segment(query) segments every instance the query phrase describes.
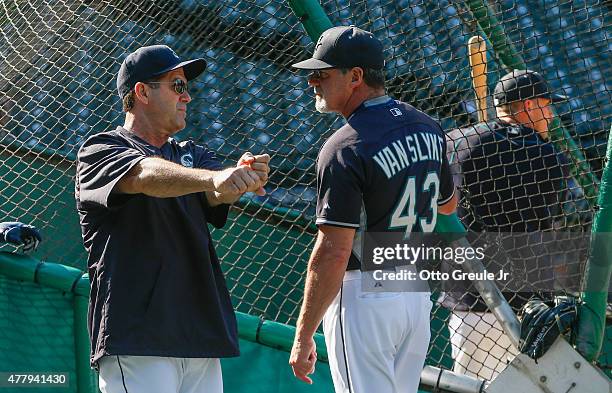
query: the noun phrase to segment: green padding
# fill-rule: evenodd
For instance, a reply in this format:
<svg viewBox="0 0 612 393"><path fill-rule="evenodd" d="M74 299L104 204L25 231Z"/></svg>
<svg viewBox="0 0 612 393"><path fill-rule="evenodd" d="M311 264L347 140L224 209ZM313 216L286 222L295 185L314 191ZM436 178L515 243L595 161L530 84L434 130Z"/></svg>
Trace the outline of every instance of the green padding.
<svg viewBox="0 0 612 393"><path fill-rule="evenodd" d="M582 296L582 304L579 311L578 331L576 342L576 348L587 360L591 361L597 359L603 343L606 315L606 310L609 284L612 271L612 243L611 239L612 233L612 169L609 164L612 159L612 132L610 132L608 141L606 165L603 172L598 202L600 207L595 217L592 232L590 255L585 271L585 277Z"/></svg>
<svg viewBox="0 0 612 393"><path fill-rule="evenodd" d="M597 362L602 365L608 365L612 364L612 340L606 339L603 347L602 352ZM606 326L605 337L612 337L612 324L609 324ZM608 377L612 379L612 368L607 367L602 369L602 370Z"/></svg>
<svg viewBox="0 0 612 393"><path fill-rule="evenodd" d="M605 312L607 304L608 291L611 270L610 261L612 250L611 233L594 232L591 241L591 254L585 270L585 281L579 313L578 330L576 342L576 349L589 361L595 360L601 350L603 342L606 319ZM597 222L610 221L608 216L604 221L599 214L596 218ZM600 224L598 229L602 229Z"/></svg>
<svg viewBox="0 0 612 393"><path fill-rule="evenodd" d="M39 267L36 276L36 282L44 283L45 286L68 292L72 292L76 286L78 279L79 281L84 273L80 270L72 267L54 263L42 263Z"/></svg>
<svg viewBox="0 0 612 393"><path fill-rule="evenodd" d="M235 358L222 359L224 386L225 393L330 393L334 391L328 364L323 362L317 362L315 373L312 377L315 384L311 385L303 383L295 378L288 363L289 353L253 343L245 340L240 340L241 357Z"/></svg>
<svg viewBox="0 0 612 393"><path fill-rule="evenodd" d="M38 266L41 262L29 256L21 254L16 254L0 251L0 274L13 278L17 280L22 280L30 282L34 281L35 272Z"/></svg>
<svg viewBox="0 0 612 393"><path fill-rule="evenodd" d="M606 294L602 295L597 293L591 293L591 297L583 295L582 303L579 309L578 335L576 343L576 349L589 361L595 360L599 355L603 342L603 336L605 325L605 315L600 312L601 309L605 310L606 306Z"/></svg>
<svg viewBox="0 0 612 393"><path fill-rule="evenodd" d="M491 42L496 53L502 61L504 66L509 70L514 69L526 69L524 61L518 54L512 43L508 38L504 31L503 25L497 19L494 13L488 7L483 0L470 0L466 3L477 20L479 25Z"/></svg>
<svg viewBox="0 0 612 393"><path fill-rule="evenodd" d="M13 279L39 283L47 287L56 289L65 292L73 292L77 287L81 289L89 285L87 278L83 278L83 272L78 269L60 264L42 262L27 255L4 252L0 252L0 274L13 278ZM89 295L87 290L83 295Z"/></svg>
<svg viewBox="0 0 612 393"><path fill-rule="evenodd" d="M90 284L89 280L88 273L86 273L81 276L81 278L76 284L73 291L76 294L82 296L89 297L90 288Z"/></svg>
<svg viewBox="0 0 612 393"><path fill-rule="evenodd" d="M0 372L69 372L70 385L68 388L43 389L39 388L0 388L1 393L40 393L48 391L55 393L77 393L77 378L75 361L73 299L72 295L32 283L12 280L0 274Z"/></svg>
<svg viewBox="0 0 612 393"><path fill-rule="evenodd" d="M258 341L264 345L273 346L286 351L291 349L295 333L295 328L290 326L268 321L262 325Z"/></svg>
<svg viewBox="0 0 612 393"><path fill-rule="evenodd" d="M237 312L238 329L240 338L251 342L255 342L273 348L287 352L291 351L293 341L296 327L271 321L267 321L257 317L243 313ZM318 358L323 361L327 361L327 353L323 335L318 333L314 336L317 347Z"/></svg>
<svg viewBox="0 0 612 393"><path fill-rule="evenodd" d="M241 339L247 340L251 342L256 342L259 326L263 322L260 318L247 314L241 312L237 312L236 315L238 325L239 335Z"/></svg>
<svg viewBox="0 0 612 393"><path fill-rule="evenodd" d="M87 327L88 297L80 296L73 296L74 302L74 328L75 362L77 378L76 383L79 392L93 392L97 391L97 375L90 367L90 350L89 337Z"/></svg>
<svg viewBox="0 0 612 393"><path fill-rule="evenodd" d="M317 41L322 32L332 27L333 25L320 5L316 0L288 0L288 3L292 10L302 23L307 33L313 42Z"/></svg>

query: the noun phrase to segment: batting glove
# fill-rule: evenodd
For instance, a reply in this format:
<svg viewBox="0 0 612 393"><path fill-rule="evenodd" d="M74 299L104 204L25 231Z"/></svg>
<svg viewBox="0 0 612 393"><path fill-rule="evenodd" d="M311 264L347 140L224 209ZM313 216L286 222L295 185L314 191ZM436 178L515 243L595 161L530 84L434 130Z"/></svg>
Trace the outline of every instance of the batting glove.
<svg viewBox="0 0 612 393"><path fill-rule="evenodd" d="M0 242L5 242L16 245L24 245L23 251L35 250L42 238L39 232L35 227L18 222L4 222L0 224Z"/></svg>
<svg viewBox="0 0 612 393"><path fill-rule="evenodd" d="M519 350L526 354L537 362L537 359L544 355L559 335L570 333L572 330L577 317L577 306L575 301L569 300L563 301L556 305L547 303L539 299L530 299L520 312L521 325Z"/></svg>

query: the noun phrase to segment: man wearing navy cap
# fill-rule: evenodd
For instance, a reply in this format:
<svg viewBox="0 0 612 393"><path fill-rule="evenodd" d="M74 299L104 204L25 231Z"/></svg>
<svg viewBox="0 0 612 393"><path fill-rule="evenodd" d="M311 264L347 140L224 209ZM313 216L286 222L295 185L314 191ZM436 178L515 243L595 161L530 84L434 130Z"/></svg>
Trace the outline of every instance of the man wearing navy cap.
<svg viewBox="0 0 612 393"><path fill-rule="evenodd" d="M573 225L565 211L571 203L573 211L583 197L581 189L569 174L568 159L552 145L549 139L548 126L553 118L551 103L566 100L565 96L553 93L540 73L529 70L515 70L501 77L494 90L493 97L497 118L468 128L451 130L447 134L447 153L456 185L461 192L461 202L458 213L463 223L473 232L502 232L506 233L543 231L558 227L568 229ZM489 380L495 378L517 352L493 315L480 298L471 293L456 293L445 298L442 303L453 310L449 323L455 371ZM512 307L517 311L533 294L529 292L503 292ZM552 280L550 266L536 267L530 265L532 280ZM554 261L543 257L536 262L545 265Z"/></svg>
<svg viewBox="0 0 612 393"><path fill-rule="evenodd" d="M91 286L88 324L91 341L91 365L99 368L100 389L104 392L164 392L223 392L219 357L238 356L237 325L229 295L209 231L208 222L220 229L226 222L229 206L248 190L262 194L269 172L269 156L244 153L236 167L223 169L211 151L190 141L179 142L171 137L186 126L187 106L191 100L187 83L205 71L206 63L202 58L183 62L168 46L156 45L138 49L124 59L117 76L117 89L126 113L124 125L89 137L78 152L75 192L85 248L89 254L88 263Z"/></svg>
<svg viewBox="0 0 612 393"><path fill-rule="evenodd" d="M465 129L450 130L447 136L449 146L448 153L457 185L468 189L464 198L469 198L471 211L460 208L459 213L468 226L475 230L495 229L504 232L516 231L521 232L538 230L552 227L552 217L547 207L558 205L558 192L562 189L568 170L566 158L558 153L549 141L548 126L553 117L550 104L567 98L564 96L552 93L542 76L536 72L528 70L515 70L502 77L495 87L493 99L497 114L496 119Z"/></svg>
<svg viewBox="0 0 612 393"><path fill-rule="evenodd" d="M359 393L413 393L417 391L430 337L430 293L417 290L398 292L389 281L371 282L358 237L365 231L380 232L397 232L406 236L414 232L433 232L438 213L451 214L456 208L453 182L446 157L443 131L433 119L409 105L391 98L385 94L383 45L371 33L352 26L330 28L318 40L312 58L292 65L296 68L311 71L307 82L314 90L316 110L323 113L332 112L343 115L347 123L335 132L322 147L317 160L317 216L318 236L308 264L304 298L297 326L290 361L295 377L309 383L317 359L313 335L322 321L335 391Z"/></svg>

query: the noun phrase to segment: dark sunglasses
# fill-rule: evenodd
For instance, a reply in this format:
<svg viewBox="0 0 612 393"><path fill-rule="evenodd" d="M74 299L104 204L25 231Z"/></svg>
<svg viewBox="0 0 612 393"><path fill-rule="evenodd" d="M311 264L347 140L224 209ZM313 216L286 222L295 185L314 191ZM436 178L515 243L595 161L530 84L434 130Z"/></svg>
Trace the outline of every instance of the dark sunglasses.
<svg viewBox="0 0 612 393"><path fill-rule="evenodd" d="M188 91L188 88L187 83L182 79L178 78L171 82L162 82L156 81L144 82L142 83L149 84L172 84L173 89L176 93L180 95Z"/></svg>
<svg viewBox="0 0 612 393"><path fill-rule="evenodd" d="M330 76L329 73L325 72L321 70L315 70L308 75L308 79L313 79L322 80L327 78Z"/></svg>

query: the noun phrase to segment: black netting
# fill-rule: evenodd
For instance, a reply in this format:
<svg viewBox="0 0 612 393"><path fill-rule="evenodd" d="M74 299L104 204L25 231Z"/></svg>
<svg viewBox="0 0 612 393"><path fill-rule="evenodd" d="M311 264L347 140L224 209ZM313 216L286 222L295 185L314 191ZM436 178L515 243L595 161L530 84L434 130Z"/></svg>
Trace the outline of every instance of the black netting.
<svg viewBox="0 0 612 393"><path fill-rule="evenodd" d="M483 34L467 1L343 1L331 0L321 2L333 23L359 26L371 31L384 42L386 50L388 89L392 95L417 107L439 120L456 148L455 156L469 157L469 165L454 165L454 172L462 178L460 210L464 225L475 231L552 230L590 231L593 210L577 181L568 176L570 158L555 168L536 168L541 161L550 162L549 151L538 154L538 159L517 152L500 159L501 145L492 138L486 140L482 149L474 149L474 140L469 135L485 133L491 128L482 123L477 124L476 102L471 84L467 48L468 39L475 34ZM570 96L570 100L554 105L562 124L581 148L594 174L600 175L612 110L610 89L604 78L611 71L609 31L605 24L611 9L597 2L551 1L513 1L488 2L491 10L527 67L541 73L554 91ZM474 296L467 294L451 301L446 298L443 304L456 316L450 319L444 307L434 308L432 338L428 361L443 366L451 346L466 348L460 370L488 380L505 367L504 350L511 345L506 339L495 349L494 340L483 333L494 329L491 319L463 312L464 306L478 304ZM586 258L586 247L580 243L583 248L572 254L552 255L550 262L556 266L557 285L567 289L568 282L575 283L582 275ZM491 95L498 79L510 70L488 41L488 62L489 118L495 115ZM506 293L509 301L518 308L532 293ZM515 187L517 174L512 169L526 170L536 175L522 176L520 187ZM452 326L451 338L444 329L434 328L447 324ZM539 274L536 269L527 267L528 275ZM506 217L518 217L514 222L503 222ZM542 242L539 248L550 246ZM604 355L603 363L610 364Z"/></svg>
<svg viewBox="0 0 612 393"><path fill-rule="evenodd" d="M86 260L74 207L73 184L75 154L85 137L124 123L114 79L123 57L140 46L166 43L184 58L204 57L209 69L192 84L187 127L177 139L193 139L218 152L229 166L246 150L271 153L273 170L266 197L245 196L234 210L228 227L214 232L236 309L285 323L295 323L301 298L307 257L312 246L315 191L314 162L324 140L342 123L338 116L317 114L304 76L292 71L289 65L310 55L314 46L285 1L269 0L232 1L100 1L0 0L0 219L25 221L42 229L45 239L35 257L85 269ZM334 25L354 24L373 32L386 46L388 92L437 118L445 130L467 127L477 121L466 47L469 37L481 32L466 1L384 0L324 0L321 4ZM528 67L542 73L554 89L563 90L572 99L555 107L562 122L584 152L595 175L601 171L612 107L606 77L611 71L610 6L597 1L489 1L491 9ZM451 367L450 346L447 326L448 312L439 307L434 310L430 364ZM593 212L588 204L570 204L556 214L561 226L575 225L577 211L579 220ZM489 92L506 70L496 51L489 50L488 76ZM19 332L2 329L0 341L10 339Z"/></svg>

